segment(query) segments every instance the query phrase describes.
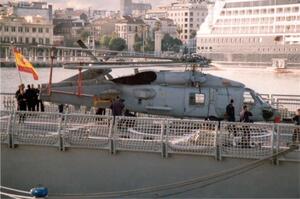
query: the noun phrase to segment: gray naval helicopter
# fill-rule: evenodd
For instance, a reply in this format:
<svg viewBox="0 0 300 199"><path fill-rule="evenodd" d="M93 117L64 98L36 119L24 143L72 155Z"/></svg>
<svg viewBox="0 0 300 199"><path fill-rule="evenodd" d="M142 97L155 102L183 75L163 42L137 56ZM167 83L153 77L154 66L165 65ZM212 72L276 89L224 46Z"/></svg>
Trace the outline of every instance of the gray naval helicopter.
<svg viewBox="0 0 300 199"><path fill-rule="evenodd" d="M43 85L41 95L42 100L60 104L71 104L77 106L109 108L112 101L118 96L123 99L125 106L129 111L156 115L161 115L182 118L199 118L215 120L221 120L225 118L226 107L232 98L234 100L235 114L237 119L242 108L246 103L253 115L252 121L272 121L278 113L269 103L265 102L259 94L248 88L243 84L238 82L197 71L195 67L191 69L180 72L170 71L155 71L151 70L141 72L137 71L132 75L113 78L110 74L112 68L123 67L120 63L110 62L102 62L94 63L66 64L64 67L68 69L79 69L79 74L66 79L60 82L52 84L50 90L49 85ZM125 67L134 63L122 63ZM164 63L173 65L177 63Z"/></svg>

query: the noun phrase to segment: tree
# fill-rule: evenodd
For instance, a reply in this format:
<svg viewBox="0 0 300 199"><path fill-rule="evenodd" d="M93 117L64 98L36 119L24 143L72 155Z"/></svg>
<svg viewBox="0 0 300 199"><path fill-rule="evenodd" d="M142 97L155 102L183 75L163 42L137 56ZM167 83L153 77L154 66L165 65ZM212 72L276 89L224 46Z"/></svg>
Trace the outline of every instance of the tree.
<svg viewBox="0 0 300 199"><path fill-rule="evenodd" d="M147 52L154 51L155 45L154 41L150 40L152 39L147 39L144 49L145 52L149 51Z"/></svg>
<svg viewBox="0 0 300 199"><path fill-rule="evenodd" d="M80 37L82 40L86 40L90 35L90 32L83 30L81 30Z"/></svg>
<svg viewBox="0 0 300 199"><path fill-rule="evenodd" d="M181 36L179 35L181 35L183 31L181 27L179 26L178 25L176 31L179 37Z"/></svg>
<svg viewBox="0 0 300 199"><path fill-rule="evenodd" d="M125 49L126 47L126 41L124 39L117 37L119 38L112 38L109 43L109 49L112 50L121 51Z"/></svg>
<svg viewBox="0 0 300 199"><path fill-rule="evenodd" d="M173 51L178 52L180 51L180 47L182 44L181 40L180 40L176 38L175 39L168 34L166 34L162 40L162 51Z"/></svg>
<svg viewBox="0 0 300 199"><path fill-rule="evenodd" d="M190 37L191 39L195 38L196 34L197 34L196 30L192 30L190 34Z"/></svg>
<svg viewBox="0 0 300 199"><path fill-rule="evenodd" d="M135 42L133 46L134 51L139 52L141 52L142 46L143 45L142 41L137 41L139 42Z"/></svg>
<svg viewBox="0 0 300 199"><path fill-rule="evenodd" d="M100 40L100 42L101 46L108 47L109 47L110 39L111 41L112 37L107 35L103 35Z"/></svg>

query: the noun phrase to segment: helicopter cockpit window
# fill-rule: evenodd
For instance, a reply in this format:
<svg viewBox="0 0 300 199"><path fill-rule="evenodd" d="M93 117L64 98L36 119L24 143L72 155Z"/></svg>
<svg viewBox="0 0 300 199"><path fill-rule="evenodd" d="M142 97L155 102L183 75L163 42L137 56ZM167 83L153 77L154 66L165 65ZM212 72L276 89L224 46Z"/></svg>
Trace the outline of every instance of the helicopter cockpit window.
<svg viewBox="0 0 300 199"><path fill-rule="evenodd" d="M254 104L255 101L253 97L250 92L251 91L245 91L243 97L244 95L244 104Z"/></svg>
<svg viewBox="0 0 300 199"><path fill-rule="evenodd" d="M205 95L200 93L190 93L189 100L189 104L192 105L203 105L205 102Z"/></svg>

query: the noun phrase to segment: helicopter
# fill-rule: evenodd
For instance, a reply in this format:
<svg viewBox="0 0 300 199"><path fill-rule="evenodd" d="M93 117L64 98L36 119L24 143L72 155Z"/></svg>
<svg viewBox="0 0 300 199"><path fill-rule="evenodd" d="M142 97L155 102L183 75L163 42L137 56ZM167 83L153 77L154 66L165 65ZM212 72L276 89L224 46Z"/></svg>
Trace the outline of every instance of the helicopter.
<svg viewBox="0 0 300 199"><path fill-rule="evenodd" d="M253 90L245 87L242 83L208 74L198 71L195 66L190 70L180 71L156 71L152 70L140 71L136 70L135 74L113 78L110 74L113 68L119 68L126 67L134 63L117 63L100 61L102 62L80 63L72 63L63 65L67 69L75 69L79 70L79 74L66 79L60 82L51 85L51 90L47 89L50 85L42 84L41 99L59 104L70 104L76 107L85 106L89 108L94 107L109 108L112 101L118 97L122 99L127 110L134 112L175 117L180 118L198 118L214 120L223 120L225 117L226 107L232 98L234 101L236 118L239 118L239 113L244 105L248 106L253 115L252 121L272 121L279 113L269 103L265 102L261 96ZM172 62L164 62L165 65L173 65L178 63ZM149 63L145 63L145 67ZM98 59L93 56L95 60Z"/></svg>

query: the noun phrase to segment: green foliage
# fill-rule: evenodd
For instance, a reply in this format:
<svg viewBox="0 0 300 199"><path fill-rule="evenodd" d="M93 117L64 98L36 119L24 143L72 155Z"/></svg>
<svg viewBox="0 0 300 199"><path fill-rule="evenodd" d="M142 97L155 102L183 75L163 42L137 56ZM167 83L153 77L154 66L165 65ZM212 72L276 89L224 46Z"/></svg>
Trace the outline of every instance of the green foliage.
<svg viewBox="0 0 300 199"><path fill-rule="evenodd" d="M146 41L146 42L144 50L146 52L154 51L155 44L154 41L153 41L149 39Z"/></svg>
<svg viewBox="0 0 300 199"><path fill-rule="evenodd" d="M110 39L111 41L112 37L107 35L103 35L100 40L100 42L101 46L108 47L109 47Z"/></svg>
<svg viewBox="0 0 300 199"><path fill-rule="evenodd" d="M139 41L135 42L133 46L134 50L134 51L141 52L142 50L142 45L143 45L142 41Z"/></svg>
<svg viewBox="0 0 300 199"><path fill-rule="evenodd" d="M90 32L86 31L82 31L80 34L80 36L82 40L86 40L90 35Z"/></svg>
<svg viewBox="0 0 300 199"><path fill-rule="evenodd" d="M191 39L195 38L196 34L197 34L196 30L192 30L190 34Z"/></svg>
<svg viewBox="0 0 300 199"><path fill-rule="evenodd" d="M109 43L109 49L112 50L121 51L125 49L126 47L126 41L124 39L120 38L112 38Z"/></svg>
<svg viewBox="0 0 300 199"><path fill-rule="evenodd" d="M171 37L169 34L166 34L162 40L162 51L171 51L178 52L180 51L180 47L182 44L181 40L180 40L176 38Z"/></svg>

